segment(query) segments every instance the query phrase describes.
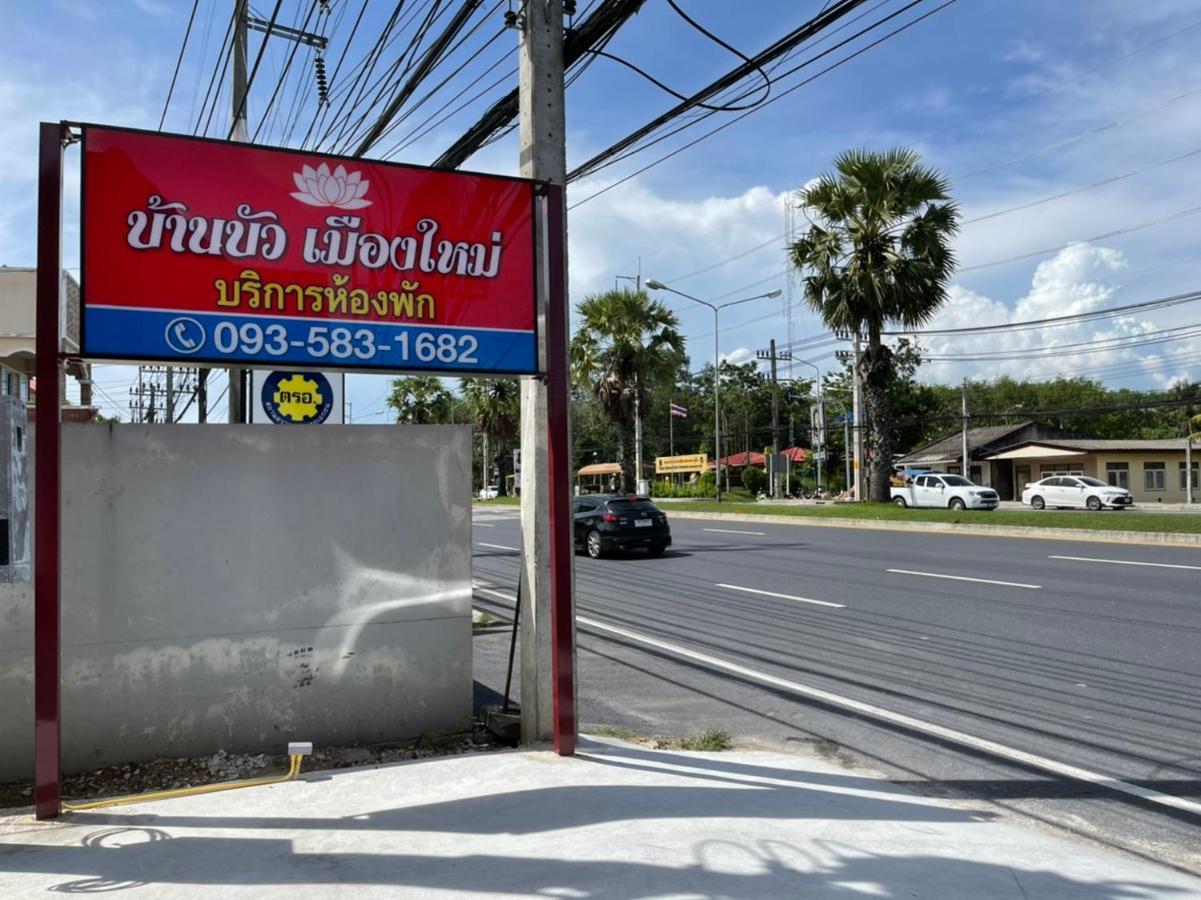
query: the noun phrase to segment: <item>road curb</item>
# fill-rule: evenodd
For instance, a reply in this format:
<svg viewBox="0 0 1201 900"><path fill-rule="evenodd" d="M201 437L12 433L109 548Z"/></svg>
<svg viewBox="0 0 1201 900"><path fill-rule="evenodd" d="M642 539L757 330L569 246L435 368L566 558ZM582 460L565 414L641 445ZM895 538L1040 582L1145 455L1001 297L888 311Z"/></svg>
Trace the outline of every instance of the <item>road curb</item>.
<svg viewBox="0 0 1201 900"><path fill-rule="evenodd" d="M694 512L669 508L671 517L683 519L794 525L799 526L902 532L930 533L969 536L981 536L1085 542L1135 544L1197 548L1201 548L1201 534L1122 531L1103 531L1082 529L1048 528L1029 526L984 525L938 522L893 522L864 519L825 519L811 517L762 514Z"/></svg>

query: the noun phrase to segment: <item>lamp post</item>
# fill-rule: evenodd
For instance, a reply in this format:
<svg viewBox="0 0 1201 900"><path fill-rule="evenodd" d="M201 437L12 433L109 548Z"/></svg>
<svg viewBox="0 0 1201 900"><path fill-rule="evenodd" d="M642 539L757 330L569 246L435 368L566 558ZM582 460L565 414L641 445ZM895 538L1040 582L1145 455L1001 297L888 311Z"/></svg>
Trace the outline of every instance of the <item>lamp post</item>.
<svg viewBox="0 0 1201 900"><path fill-rule="evenodd" d="M782 291L777 289L769 292L720 304L715 304L682 292L650 278L646 283L647 289L668 291L702 305L712 310L714 318L714 392L715 418L715 489L717 503L721 501L720 444L720 359L719 342L720 336L719 311L727 307L759 299L774 298L781 296Z"/></svg>
<svg viewBox="0 0 1201 900"><path fill-rule="evenodd" d="M820 438L820 441L814 439L815 452L818 452L820 445L820 451L823 455L822 459L816 460L816 486L820 495L822 480L822 470L824 466L824 437L824 428L825 420L824 409L823 388L820 369L814 363L794 356L791 361L813 368L815 372L815 380L817 391L817 403L819 410L819 415L817 420L820 424L822 430L820 435L811 435L812 438Z"/></svg>

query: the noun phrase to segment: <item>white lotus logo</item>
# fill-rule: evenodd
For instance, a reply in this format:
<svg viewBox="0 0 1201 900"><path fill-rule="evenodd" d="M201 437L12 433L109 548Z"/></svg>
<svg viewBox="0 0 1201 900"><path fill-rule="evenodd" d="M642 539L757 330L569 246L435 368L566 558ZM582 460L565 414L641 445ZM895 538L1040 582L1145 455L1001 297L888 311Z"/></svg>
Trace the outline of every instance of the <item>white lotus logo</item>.
<svg viewBox="0 0 1201 900"><path fill-rule="evenodd" d="M371 205L372 201L364 199L370 183L362 179L361 171L348 174L341 164L331 172L327 164L322 163L315 169L305 164L300 171L292 176L299 191L290 193L292 197L306 204L319 207L335 207L341 209L358 209Z"/></svg>

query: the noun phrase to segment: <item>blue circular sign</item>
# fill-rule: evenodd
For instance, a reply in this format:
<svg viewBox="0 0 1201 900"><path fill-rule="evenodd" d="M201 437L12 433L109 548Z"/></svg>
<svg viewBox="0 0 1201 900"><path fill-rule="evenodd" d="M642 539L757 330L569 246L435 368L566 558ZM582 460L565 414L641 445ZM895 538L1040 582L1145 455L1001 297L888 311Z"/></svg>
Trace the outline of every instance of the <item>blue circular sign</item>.
<svg viewBox="0 0 1201 900"><path fill-rule="evenodd" d="M262 405L270 421L276 424L320 424L327 420L333 408L334 392L329 380L321 372L300 372L274 371L266 378L261 391Z"/></svg>

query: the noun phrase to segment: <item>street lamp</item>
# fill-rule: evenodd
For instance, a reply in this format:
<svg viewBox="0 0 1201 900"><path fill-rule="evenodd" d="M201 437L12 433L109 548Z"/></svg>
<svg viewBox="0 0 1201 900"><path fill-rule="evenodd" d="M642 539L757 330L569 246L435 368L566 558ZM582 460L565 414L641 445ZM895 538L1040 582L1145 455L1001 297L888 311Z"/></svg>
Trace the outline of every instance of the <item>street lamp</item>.
<svg viewBox="0 0 1201 900"><path fill-rule="evenodd" d="M759 299L776 298L782 295L782 291L777 289L769 292L720 304L714 304L670 287L653 279L646 281L647 288L653 290L663 290L673 293L707 307L712 310L714 317L714 393L715 415L715 466L716 498L717 502L721 502L720 451L720 392L719 311L724 308Z"/></svg>

